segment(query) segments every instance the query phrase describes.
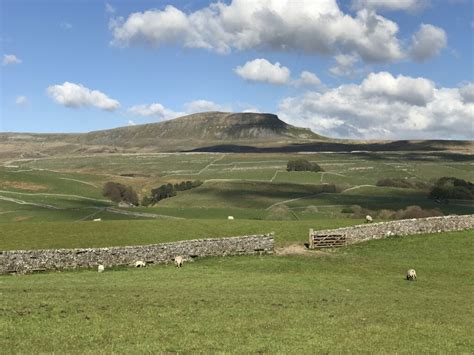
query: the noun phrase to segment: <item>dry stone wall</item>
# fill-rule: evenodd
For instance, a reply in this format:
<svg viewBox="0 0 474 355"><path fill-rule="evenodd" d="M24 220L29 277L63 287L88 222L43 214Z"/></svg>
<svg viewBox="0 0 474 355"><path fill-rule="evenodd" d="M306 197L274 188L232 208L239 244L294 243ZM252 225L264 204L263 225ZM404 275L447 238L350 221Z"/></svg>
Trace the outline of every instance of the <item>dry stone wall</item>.
<svg viewBox="0 0 474 355"><path fill-rule="evenodd" d="M0 273L25 273L38 271L83 268L94 268L101 264L107 267L126 265L132 265L140 259L148 264L156 264L172 262L175 256L179 255L188 260L198 257L236 255L267 254L273 253L274 247L274 234L270 234L245 236L237 237L190 240L150 245L102 248L59 249L45 250L34 250L0 251Z"/></svg>
<svg viewBox="0 0 474 355"><path fill-rule="evenodd" d="M315 237L319 239L325 236L338 236L345 237L345 243L350 244L375 239L379 239L391 236L403 236L417 234L436 233L454 231L467 230L474 229L474 215L460 215L462 216L452 215L454 216L433 217L418 219L400 220L387 222L373 223L366 224L329 230L320 230L314 231L310 230L310 247L315 247L314 243Z"/></svg>

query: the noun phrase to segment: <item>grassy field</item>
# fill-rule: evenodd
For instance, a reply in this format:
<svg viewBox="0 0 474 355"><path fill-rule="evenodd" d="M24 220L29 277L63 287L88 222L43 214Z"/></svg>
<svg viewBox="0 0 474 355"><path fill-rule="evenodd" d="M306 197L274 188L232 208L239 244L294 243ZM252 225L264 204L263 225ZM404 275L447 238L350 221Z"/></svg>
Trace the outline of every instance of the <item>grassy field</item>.
<svg viewBox="0 0 474 355"><path fill-rule="evenodd" d="M0 290L2 301L0 308L0 348L10 353L155 353L159 352L200 353L228 352L235 353L355 353L471 353L474 347L472 332L473 325L472 298L473 288L472 231L379 240L352 246L329 253L314 252L308 255L212 258L202 259L178 269L171 266L160 266L144 269L118 269L99 274L94 271L51 273L21 277L0 276ZM417 268L418 282L404 281L404 274L408 268Z"/></svg>
<svg viewBox="0 0 474 355"><path fill-rule="evenodd" d="M272 206L283 205L292 210L283 218L298 220L348 217L340 213L343 209L357 204L369 210L389 209L395 210L416 204L427 209L439 208L446 214L454 213L459 214L474 213L473 201L453 201L448 205L440 205L426 198L427 191L411 189L397 189L374 186L380 178L403 178L409 181L429 183L442 176L453 176L473 181L474 171L474 158L470 155L435 153L356 153L266 154L225 154L221 153L185 154L123 154L57 157L36 159L23 159L0 163L0 222L80 221L98 218L115 220L120 219L128 220L172 217L208 219L218 219L233 215L240 219L274 219L276 215L271 210ZM109 180L133 186L141 197L149 194L151 189L162 184L197 179L205 182L200 188L180 193L176 197L162 201L153 207L130 209L127 215L111 208L113 204L102 198L102 185ZM325 171L321 173L299 172L286 172L286 164L288 160L302 157L321 165ZM336 184L339 192L334 194L316 194L322 184Z"/></svg>
<svg viewBox="0 0 474 355"><path fill-rule="evenodd" d="M212 237L224 237L275 232L277 245L282 246L294 243L302 244L307 241L309 228L318 229L326 229L347 226L363 222L362 220L348 219L341 219L302 221L292 221L212 220L201 220L183 219L185 220L135 221L125 221L81 222L73 223L67 222L19 223L4 223L0 235L0 250L31 249L69 248L80 247L99 247L133 245L140 245L189 239L196 239Z"/></svg>

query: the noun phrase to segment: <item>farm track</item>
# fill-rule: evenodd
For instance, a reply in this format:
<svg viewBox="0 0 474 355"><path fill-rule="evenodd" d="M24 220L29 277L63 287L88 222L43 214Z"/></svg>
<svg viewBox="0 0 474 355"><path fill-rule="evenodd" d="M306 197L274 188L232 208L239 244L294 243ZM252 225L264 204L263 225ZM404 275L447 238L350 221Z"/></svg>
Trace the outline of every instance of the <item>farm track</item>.
<svg viewBox="0 0 474 355"><path fill-rule="evenodd" d="M64 209L53 205L43 204L35 203L22 200L18 199L11 198L3 196L0 195L0 200L1 200L18 204L23 205L29 205L43 208L57 210L62 210Z"/></svg>

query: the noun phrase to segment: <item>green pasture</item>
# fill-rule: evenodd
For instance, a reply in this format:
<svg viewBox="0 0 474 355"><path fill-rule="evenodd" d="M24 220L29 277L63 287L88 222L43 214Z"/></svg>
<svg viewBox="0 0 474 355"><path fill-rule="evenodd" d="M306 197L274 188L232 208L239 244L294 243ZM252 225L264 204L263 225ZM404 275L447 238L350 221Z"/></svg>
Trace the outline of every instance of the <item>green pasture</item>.
<svg viewBox="0 0 474 355"><path fill-rule="evenodd" d="M363 219L333 219L301 221L239 220L196 220L190 219L142 220L138 221L128 220L105 221L97 222L89 221L73 222L13 223L3 223L0 232L0 250L37 249L87 247L99 247L133 245L141 245L190 239L199 239L211 237L224 237L275 232L276 244L282 246L297 242L301 244L307 242L309 228L318 229L326 229L346 226L363 223Z"/></svg>
<svg viewBox="0 0 474 355"><path fill-rule="evenodd" d="M446 206L427 199L427 191L381 187L374 186L379 179L392 178L406 179L410 181L429 183L442 176L452 176L474 181L474 159L469 155L441 153L421 153L385 152L375 153L353 152L355 153L261 154L186 153L166 154L122 154L59 157L10 161L0 167L0 222L76 221L95 218L114 219L146 219L167 217L210 219L220 219L232 214L241 219L260 219L275 218L275 214L271 212L272 206L287 206L292 212L285 219L318 219L348 217L340 213L343 208L356 205L372 210L388 209L397 210L414 204L428 209L439 208L446 214L454 213L459 214L473 213L474 207L470 201L451 201ZM104 209L114 204L102 200L102 187L105 182L114 181L133 186L141 197L149 194L151 189L165 183L175 183L186 180L201 180L205 183L198 188L178 193L175 197L161 201L153 207L129 209L127 215ZM325 171L317 173L307 172L286 172L286 161L297 158L304 158L321 165ZM318 193L321 184L336 184L339 193ZM156 214L145 218L141 213Z"/></svg>
<svg viewBox="0 0 474 355"><path fill-rule="evenodd" d="M355 245L327 253L315 252L300 256L250 256L201 259L177 269L171 265L150 267L146 269L115 269L100 274L93 270L42 274L17 277L0 276L0 292L2 299L0 310L0 348L10 353L284 353L469 353L474 349L472 300L473 288L472 231L379 240ZM403 278L408 268L417 269L418 281L410 283ZM82 224L92 230L97 226L90 222ZM140 222L147 226L148 233L153 222ZM76 229L64 231L64 235L75 233ZM67 227L59 223L57 229Z"/></svg>

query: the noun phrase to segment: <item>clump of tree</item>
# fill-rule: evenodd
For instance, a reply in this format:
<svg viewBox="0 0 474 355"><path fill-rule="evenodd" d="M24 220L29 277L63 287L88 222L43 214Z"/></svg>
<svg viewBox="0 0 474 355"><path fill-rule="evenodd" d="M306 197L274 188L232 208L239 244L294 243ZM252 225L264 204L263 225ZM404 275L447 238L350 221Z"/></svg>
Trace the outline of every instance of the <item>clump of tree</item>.
<svg viewBox="0 0 474 355"><path fill-rule="evenodd" d="M124 185L120 183L114 182L106 182L103 187L103 196L108 198L114 202L118 203L125 202L135 206L139 206L139 201L137 193L134 191L133 187Z"/></svg>
<svg viewBox="0 0 474 355"><path fill-rule="evenodd" d="M459 199L466 200L474 200L474 184L468 181L462 179L458 179L454 177L441 177L435 184L431 190L429 194L429 198L439 200Z"/></svg>
<svg viewBox="0 0 474 355"><path fill-rule="evenodd" d="M317 172L324 171L317 163L311 162L305 159L298 159L294 160L289 160L287 164L287 171L308 171Z"/></svg>
<svg viewBox="0 0 474 355"><path fill-rule="evenodd" d="M192 189L202 185L202 181L198 180L192 181L183 181L179 183L175 184L167 183L169 184L164 184L158 187L151 190L151 195L143 197L142 202L142 206L149 206L155 204L160 201L164 199L170 198L176 196L178 191L183 191Z"/></svg>

